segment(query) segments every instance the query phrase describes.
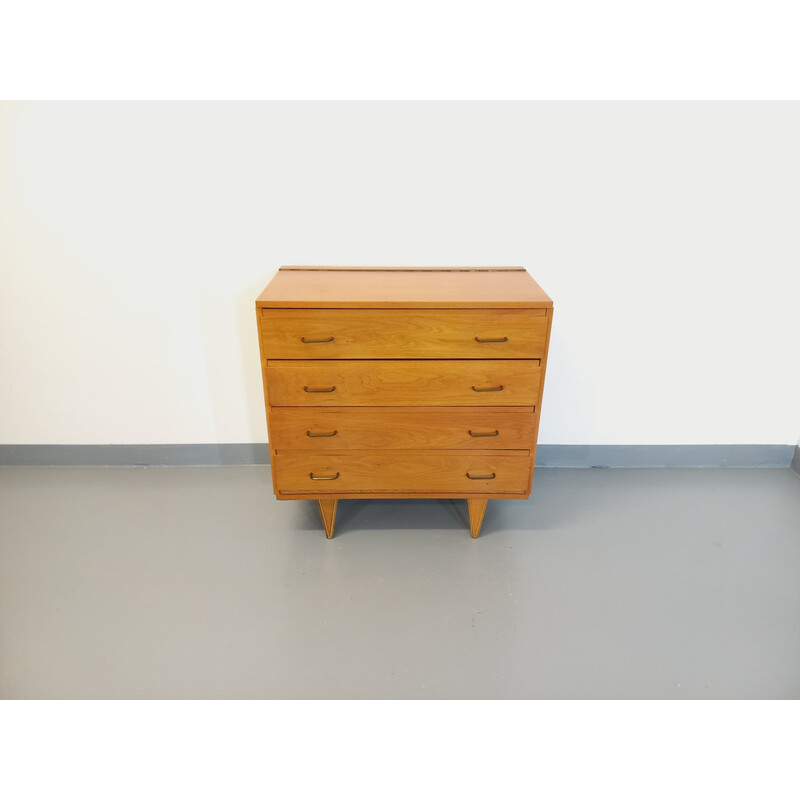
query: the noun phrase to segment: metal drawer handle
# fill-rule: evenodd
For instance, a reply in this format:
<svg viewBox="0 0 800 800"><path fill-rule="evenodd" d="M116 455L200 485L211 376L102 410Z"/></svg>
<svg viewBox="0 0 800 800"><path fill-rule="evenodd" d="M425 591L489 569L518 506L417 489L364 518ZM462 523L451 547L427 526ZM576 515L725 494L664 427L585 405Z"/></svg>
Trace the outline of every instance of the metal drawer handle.
<svg viewBox="0 0 800 800"><path fill-rule="evenodd" d="M479 437L494 437L499 435L499 430L496 430L492 433L475 433L470 430L468 432L470 436L478 438Z"/></svg>
<svg viewBox="0 0 800 800"><path fill-rule="evenodd" d="M338 430L334 430L333 432L327 433L312 433L311 431L307 431L306 434L307 436L312 438L323 437L332 437L338 435Z"/></svg>
<svg viewBox="0 0 800 800"><path fill-rule="evenodd" d="M502 391L504 387L503 384L497 387L483 388L478 388L473 385L472 390L476 392L489 392Z"/></svg>
<svg viewBox="0 0 800 800"><path fill-rule="evenodd" d="M325 477L318 477L314 476L313 472L309 473L309 477L313 480L337 480L340 474L338 471L335 476Z"/></svg>
<svg viewBox="0 0 800 800"><path fill-rule="evenodd" d="M301 342L306 343L326 343L334 341L334 337L332 336L325 339L306 339L305 337L301 337Z"/></svg>
<svg viewBox="0 0 800 800"><path fill-rule="evenodd" d="M335 391L336 387L334 386L328 389L312 389L307 386L304 386L304 391L310 393L329 393Z"/></svg>
<svg viewBox="0 0 800 800"><path fill-rule="evenodd" d="M506 336L502 338L488 339L482 339L476 336L475 341L482 343L488 343L507 342L509 337Z"/></svg>
<svg viewBox="0 0 800 800"><path fill-rule="evenodd" d="M471 476L467 471L466 477L471 480L491 480L496 478L496 473L493 473L489 476Z"/></svg>

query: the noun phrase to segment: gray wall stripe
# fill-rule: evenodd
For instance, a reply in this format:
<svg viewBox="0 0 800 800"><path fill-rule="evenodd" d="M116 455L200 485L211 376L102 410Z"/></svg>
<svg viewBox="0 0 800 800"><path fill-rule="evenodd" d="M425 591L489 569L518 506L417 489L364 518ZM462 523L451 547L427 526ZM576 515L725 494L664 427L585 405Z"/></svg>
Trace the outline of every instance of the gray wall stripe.
<svg viewBox="0 0 800 800"><path fill-rule="evenodd" d="M793 450L792 445L538 445L536 462L537 466L590 467L789 467Z"/></svg>
<svg viewBox="0 0 800 800"><path fill-rule="evenodd" d="M789 445L562 445L542 444L537 447L536 465L540 467L790 467L800 472L800 449ZM268 444L233 444L106 445L0 445L0 466L150 466L185 465L208 466L269 464Z"/></svg>
<svg viewBox="0 0 800 800"><path fill-rule="evenodd" d="M793 470L799 474L800 474L800 444L794 448L793 458L790 465Z"/></svg>
<svg viewBox="0 0 800 800"><path fill-rule="evenodd" d="M0 445L0 465L11 466L190 466L269 464L269 449L267 444L163 444L159 445Z"/></svg>

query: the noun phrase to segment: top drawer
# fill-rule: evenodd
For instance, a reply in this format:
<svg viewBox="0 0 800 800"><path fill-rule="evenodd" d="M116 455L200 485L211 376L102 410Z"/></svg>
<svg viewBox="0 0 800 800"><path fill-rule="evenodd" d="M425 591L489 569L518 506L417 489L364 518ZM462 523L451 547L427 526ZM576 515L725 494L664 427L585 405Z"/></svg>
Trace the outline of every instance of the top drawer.
<svg viewBox="0 0 800 800"><path fill-rule="evenodd" d="M269 359L408 358L543 358L547 328L546 309L435 309L427 310L405 309L262 309L260 325L265 357Z"/></svg>

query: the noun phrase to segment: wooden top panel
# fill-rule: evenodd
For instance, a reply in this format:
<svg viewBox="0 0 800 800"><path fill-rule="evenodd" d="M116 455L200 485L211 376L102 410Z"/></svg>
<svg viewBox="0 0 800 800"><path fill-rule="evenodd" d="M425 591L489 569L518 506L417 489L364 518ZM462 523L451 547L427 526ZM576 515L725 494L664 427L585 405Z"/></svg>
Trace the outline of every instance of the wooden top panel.
<svg viewBox="0 0 800 800"><path fill-rule="evenodd" d="M472 307L551 308L554 303L523 267L345 267L282 267L257 299L256 307L267 308L466 308Z"/></svg>

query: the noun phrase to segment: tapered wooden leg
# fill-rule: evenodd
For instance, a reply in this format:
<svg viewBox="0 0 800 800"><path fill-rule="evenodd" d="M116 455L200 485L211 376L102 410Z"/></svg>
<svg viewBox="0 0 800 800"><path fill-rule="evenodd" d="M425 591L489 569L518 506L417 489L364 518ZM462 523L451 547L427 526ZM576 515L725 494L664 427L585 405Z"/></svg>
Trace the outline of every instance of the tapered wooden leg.
<svg viewBox="0 0 800 800"><path fill-rule="evenodd" d="M318 499L318 503L327 539L332 539L334 534L334 528L338 499L325 498L323 499Z"/></svg>
<svg viewBox="0 0 800 800"><path fill-rule="evenodd" d="M485 512L488 500L484 499L468 499L468 506L471 534L472 538L478 538Z"/></svg>

